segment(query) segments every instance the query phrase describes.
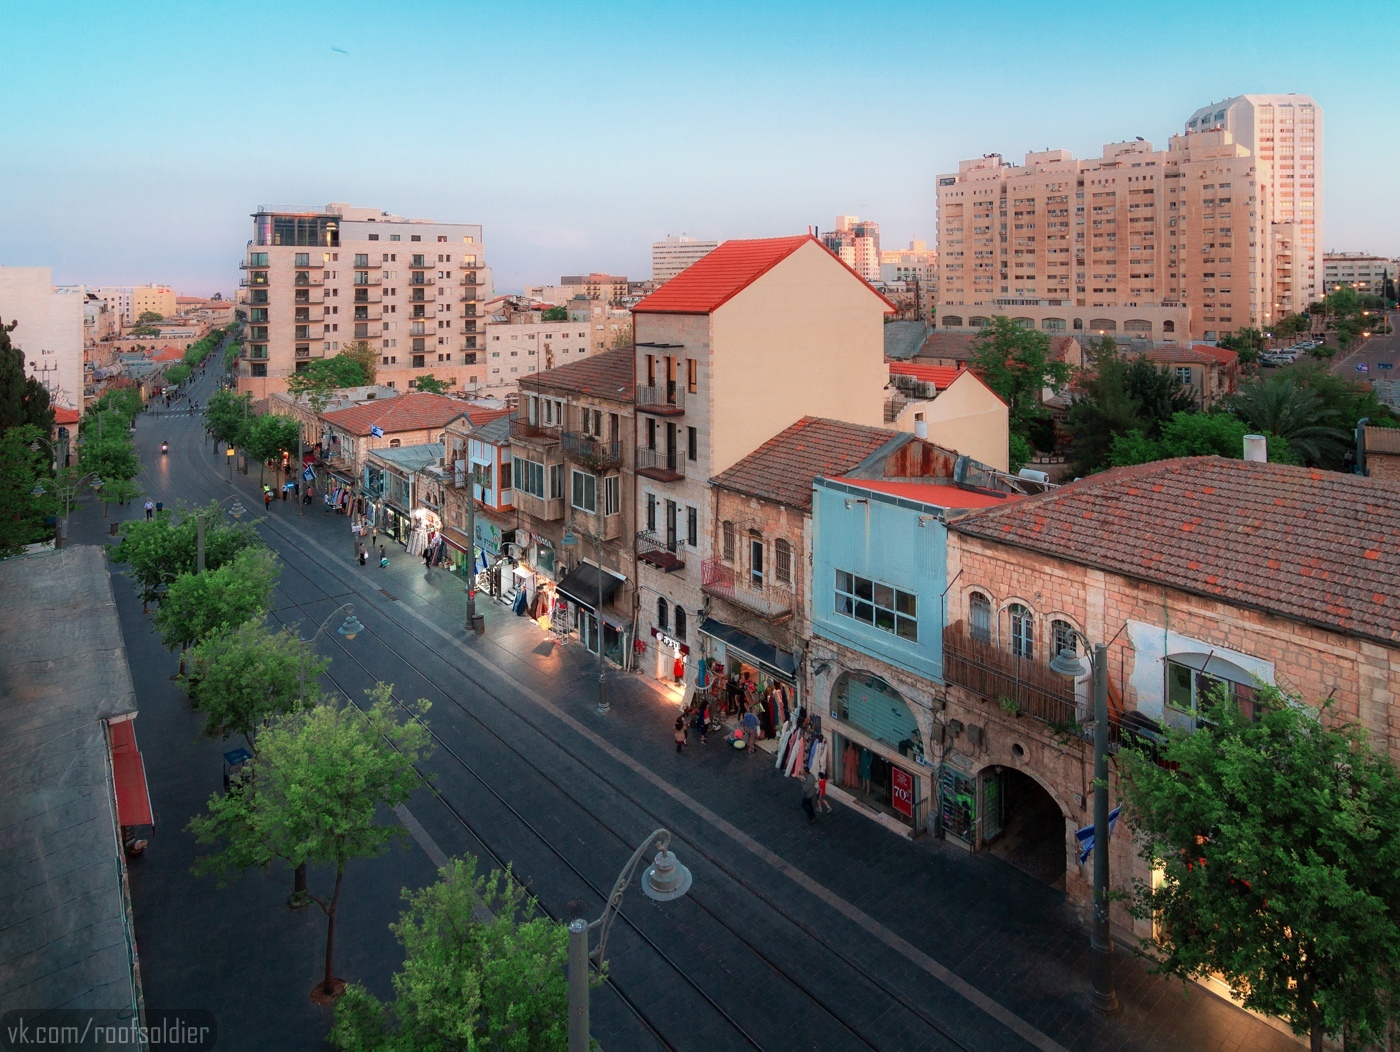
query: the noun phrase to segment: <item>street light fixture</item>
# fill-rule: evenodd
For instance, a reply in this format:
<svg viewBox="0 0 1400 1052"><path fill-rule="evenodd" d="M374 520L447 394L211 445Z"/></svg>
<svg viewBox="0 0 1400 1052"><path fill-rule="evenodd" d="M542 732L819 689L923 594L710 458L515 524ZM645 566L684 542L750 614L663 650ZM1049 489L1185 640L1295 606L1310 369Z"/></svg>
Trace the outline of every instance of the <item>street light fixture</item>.
<svg viewBox="0 0 1400 1052"><path fill-rule="evenodd" d="M66 483L60 478L53 479L53 484L64 499L64 511L62 520L58 525L55 541L55 548L61 548L65 546L68 534L68 522L72 501L83 484L90 481L91 488L95 491L102 489L103 481L96 472L88 472L70 483ZM42 483L37 483L29 493L34 497L39 497L48 492Z"/></svg>
<svg viewBox="0 0 1400 1052"><path fill-rule="evenodd" d="M1091 934L1091 1005L1097 1011L1105 1015L1115 1013L1119 1007L1115 988L1113 950L1110 923L1109 882L1109 824L1107 755L1109 730L1107 703L1107 645L1101 643L1092 645L1092 657L1087 658L1093 678L1094 712L1094 835L1093 858L1093 920ZM1077 679L1085 674L1084 660L1080 658L1071 644L1061 650L1050 662L1050 668L1059 675ZM1077 630L1071 629L1071 638L1082 642L1087 652L1091 647L1089 640Z"/></svg>
<svg viewBox="0 0 1400 1052"><path fill-rule="evenodd" d="M597 712L601 715L609 714L610 708L606 686L606 670L603 651L603 622L602 618L603 592L603 569L601 563L601 538L598 534L583 528L573 519L566 526L561 543L567 548L575 547L578 543L578 535L582 535L594 543L597 577L597 603L595 611L598 675L598 691Z"/></svg>
<svg viewBox="0 0 1400 1052"><path fill-rule="evenodd" d="M569 919L568 976L568 1052L589 1052L589 998L588 981L590 960L601 972L605 961L606 939L637 865L650 848L658 850L653 861L642 876L642 890L650 899L663 902L680 898L689 891L693 879L690 870L678 861L670 849L671 831L661 828L649 835L636 850L619 875L600 917L591 923L581 918ZM598 946L590 952L588 946L590 931L599 929Z"/></svg>

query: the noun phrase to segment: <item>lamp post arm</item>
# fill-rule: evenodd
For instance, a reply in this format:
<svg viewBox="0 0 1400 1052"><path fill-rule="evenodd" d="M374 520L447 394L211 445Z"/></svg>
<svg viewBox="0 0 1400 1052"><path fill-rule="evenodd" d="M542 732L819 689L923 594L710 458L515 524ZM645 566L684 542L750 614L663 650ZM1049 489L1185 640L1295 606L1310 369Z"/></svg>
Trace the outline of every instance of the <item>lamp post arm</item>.
<svg viewBox="0 0 1400 1052"><path fill-rule="evenodd" d="M625 891L630 883L638 863L653 847L658 851L668 850L671 836L670 830L659 828L649 835L636 850L620 874L605 905L601 917L589 925L589 929L597 928L599 932L598 946L588 956L600 970L604 964L606 940L613 921L620 907Z"/></svg>
<svg viewBox="0 0 1400 1052"><path fill-rule="evenodd" d="M317 630L307 642L307 648L303 649L299 658L298 691L298 702L304 701L305 681L305 660L306 652L334 618L343 613L353 613L353 604L342 604L325 619Z"/></svg>

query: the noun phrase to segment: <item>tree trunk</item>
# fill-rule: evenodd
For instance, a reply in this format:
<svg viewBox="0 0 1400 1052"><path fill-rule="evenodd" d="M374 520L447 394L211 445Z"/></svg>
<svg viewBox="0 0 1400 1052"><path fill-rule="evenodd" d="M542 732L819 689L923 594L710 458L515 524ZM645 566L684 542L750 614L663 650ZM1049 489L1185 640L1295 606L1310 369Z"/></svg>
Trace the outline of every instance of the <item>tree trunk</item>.
<svg viewBox="0 0 1400 1052"><path fill-rule="evenodd" d="M295 868L294 873L294 881L293 900L305 899L307 893L307 867L306 863L302 863Z"/></svg>
<svg viewBox="0 0 1400 1052"><path fill-rule="evenodd" d="M335 993L333 967L333 958L335 923L344 870L344 860L337 865L336 879L333 892L327 912L327 929L323 991L326 996L331 996Z"/></svg>
<svg viewBox="0 0 1400 1052"><path fill-rule="evenodd" d="M1320 1022L1314 1022L1310 1030L1310 1052L1323 1052L1324 1048L1324 1032Z"/></svg>

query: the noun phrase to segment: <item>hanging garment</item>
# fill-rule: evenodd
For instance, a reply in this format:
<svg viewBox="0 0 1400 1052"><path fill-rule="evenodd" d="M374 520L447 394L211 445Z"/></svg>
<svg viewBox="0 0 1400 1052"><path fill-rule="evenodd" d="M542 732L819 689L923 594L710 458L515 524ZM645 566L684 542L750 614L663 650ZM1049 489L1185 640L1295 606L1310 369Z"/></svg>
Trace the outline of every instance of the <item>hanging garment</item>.
<svg viewBox="0 0 1400 1052"><path fill-rule="evenodd" d="M525 591L522 589L516 592L515 598L512 604L512 611L518 616L525 616L527 608L527 599Z"/></svg>
<svg viewBox="0 0 1400 1052"><path fill-rule="evenodd" d="M869 780L871 776L874 754L863 746L860 751L860 755L858 765L858 776L862 781Z"/></svg>
<svg viewBox="0 0 1400 1052"><path fill-rule="evenodd" d="M802 733L798 730L793 737L794 745L790 750L785 773L790 777L800 777L802 773L802 762L805 750Z"/></svg>
<svg viewBox="0 0 1400 1052"><path fill-rule="evenodd" d="M859 776L859 748L848 741L843 741L842 751L843 765L842 784L849 787L857 787Z"/></svg>
<svg viewBox="0 0 1400 1052"><path fill-rule="evenodd" d="M816 741L810 758L809 769L817 773L819 777L826 771L826 764L827 750L826 743L819 737Z"/></svg>
<svg viewBox="0 0 1400 1052"><path fill-rule="evenodd" d="M782 728L774 763L775 768L782 769L786 756L786 751L790 742L794 726L793 721L785 721Z"/></svg>

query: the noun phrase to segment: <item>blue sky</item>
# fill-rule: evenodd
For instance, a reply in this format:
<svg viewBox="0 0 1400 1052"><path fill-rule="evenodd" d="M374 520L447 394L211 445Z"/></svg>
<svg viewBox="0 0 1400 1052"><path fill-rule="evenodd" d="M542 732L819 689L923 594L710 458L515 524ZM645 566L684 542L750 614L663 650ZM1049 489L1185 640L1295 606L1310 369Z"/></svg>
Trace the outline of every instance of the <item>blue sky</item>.
<svg viewBox="0 0 1400 1052"><path fill-rule="evenodd" d="M1140 135L1162 146L1196 107L1243 91L1311 93L1325 110L1325 247L1400 254L1400 125L1386 50L1397 26L1387 3L893 3L753 2L502 4L456 2L28 3L4 5L0 114L5 146L0 192L0 265L52 265L57 283L168 282L189 293L232 292L254 208L345 201L414 216L481 223L499 290L593 269L649 277L649 243L671 232L718 238L791 234L849 212L880 221L886 247L933 236L935 175L966 157L1060 147L1091 156L1105 143Z"/></svg>

